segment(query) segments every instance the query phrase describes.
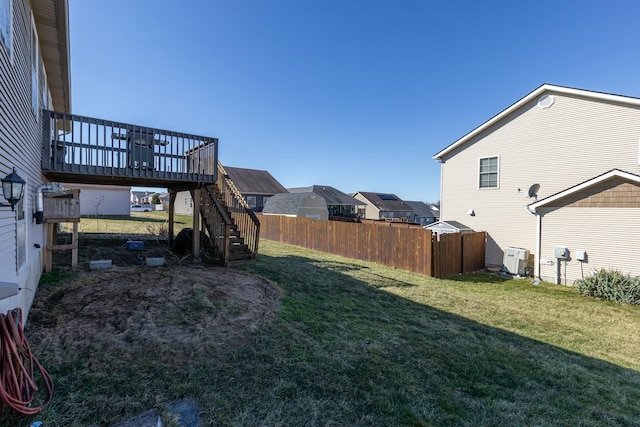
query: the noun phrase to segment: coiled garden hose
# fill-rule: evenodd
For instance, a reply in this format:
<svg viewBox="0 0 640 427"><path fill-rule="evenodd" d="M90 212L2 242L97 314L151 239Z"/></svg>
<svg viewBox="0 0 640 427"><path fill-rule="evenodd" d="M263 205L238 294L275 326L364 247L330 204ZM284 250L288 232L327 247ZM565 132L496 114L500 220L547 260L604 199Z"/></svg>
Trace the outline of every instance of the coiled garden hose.
<svg viewBox="0 0 640 427"><path fill-rule="evenodd" d="M22 311L19 307L0 315L0 410L6 406L15 412L25 415L34 415L38 413L51 403L54 389L53 381L49 374L33 355L22 328ZM36 393L39 389L37 385L35 375L38 371L46 389L47 398L40 406L32 406Z"/></svg>

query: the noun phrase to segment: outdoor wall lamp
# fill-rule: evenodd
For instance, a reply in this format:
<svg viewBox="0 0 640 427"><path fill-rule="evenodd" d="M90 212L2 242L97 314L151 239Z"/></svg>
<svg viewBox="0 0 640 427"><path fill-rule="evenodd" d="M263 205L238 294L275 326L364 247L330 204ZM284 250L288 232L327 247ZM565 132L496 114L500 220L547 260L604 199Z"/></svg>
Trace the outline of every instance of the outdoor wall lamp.
<svg viewBox="0 0 640 427"><path fill-rule="evenodd" d="M15 210L15 205L22 199L23 195L24 185L27 182L18 175L14 166L12 173L8 174L5 178L1 180L2 187L2 191L5 198L10 204L0 204L0 206L7 207L11 207L12 211Z"/></svg>

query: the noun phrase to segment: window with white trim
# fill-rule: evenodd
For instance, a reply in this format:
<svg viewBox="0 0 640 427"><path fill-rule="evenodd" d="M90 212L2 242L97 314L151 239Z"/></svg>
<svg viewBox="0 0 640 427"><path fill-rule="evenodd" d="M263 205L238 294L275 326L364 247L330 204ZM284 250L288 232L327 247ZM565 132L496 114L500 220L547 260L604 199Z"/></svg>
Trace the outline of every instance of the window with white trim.
<svg viewBox="0 0 640 427"><path fill-rule="evenodd" d="M12 0L0 0L0 42L5 48L9 54L11 54L12 38Z"/></svg>
<svg viewBox="0 0 640 427"><path fill-rule="evenodd" d="M479 158L479 188L498 188L499 160L497 156L492 157Z"/></svg>
<svg viewBox="0 0 640 427"><path fill-rule="evenodd" d="M246 201L249 206L249 207L254 208L257 206L257 200L256 196L246 196Z"/></svg>

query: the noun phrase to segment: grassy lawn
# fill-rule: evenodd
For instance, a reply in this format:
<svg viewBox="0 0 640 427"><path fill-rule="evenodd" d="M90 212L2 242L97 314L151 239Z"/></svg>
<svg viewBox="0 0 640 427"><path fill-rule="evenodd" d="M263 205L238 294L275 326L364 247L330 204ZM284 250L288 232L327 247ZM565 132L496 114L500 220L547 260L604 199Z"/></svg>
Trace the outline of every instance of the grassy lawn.
<svg viewBox="0 0 640 427"><path fill-rule="evenodd" d="M273 280L282 290L281 307L274 319L257 330L250 340L237 346L194 353L178 349L179 358L165 347L146 354L134 342L129 353L110 354L107 348L89 363L71 351L66 362L49 363L47 348L32 347L56 380L56 402L39 417L47 426L70 425L68 419L78 420L76 425L106 425L104 419L119 421L118 405L95 406L96 393L118 401L136 400L150 408L175 399L192 398L201 406L204 425L356 426L503 425L637 425L640 421L640 308L581 297L570 288L547 284L533 286L529 280L510 280L483 274L459 276L447 281L436 279L262 240L257 264L237 268ZM97 379L82 375L88 364L98 364L106 371ZM7 419L3 425L28 425L27 420Z"/></svg>
<svg viewBox="0 0 640 427"><path fill-rule="evenodd" d="M157 236L163 231L168 230L168 212L162 211L156 211L152 212L132 212L130 216L125 216L113 218L95 217L82 217L78 226L79 233L101 233L119 235L152 235ZM192 227L192 216L188 215L174 215L176 235L183 228ZM71 223L62 223L62 231L66 232L70 232L72 227Z"/></svg>

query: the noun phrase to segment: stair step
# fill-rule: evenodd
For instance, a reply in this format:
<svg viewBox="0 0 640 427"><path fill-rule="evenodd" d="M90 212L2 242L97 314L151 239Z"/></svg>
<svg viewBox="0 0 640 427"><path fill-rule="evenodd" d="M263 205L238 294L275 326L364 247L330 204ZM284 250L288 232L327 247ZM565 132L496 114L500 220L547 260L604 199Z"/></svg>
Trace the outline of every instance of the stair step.
<svg viewBox="0 0 640 427"><path fill-rule="evenodd" d="M248 264L255 263L256 254L250 250L236 224L227 225L229 234L228 247L226 249L220 248L220 250L227 252L228 264ZM208 187L211 191L206 197L215 197L226 214L233 220L230 207L225 202L225 196L217 185L212 185ZM214 212L218 210L213 203L206 209ZM205 215L205 226L210 229Z"/></svg>
<svg viewBox="0 0 640 427"><path fill-rule="evenodd" d="M229 253L229 260L235 261L242 260L252 260L253 258L253 253L249 252L239 252L237 253Z"/></svg>

